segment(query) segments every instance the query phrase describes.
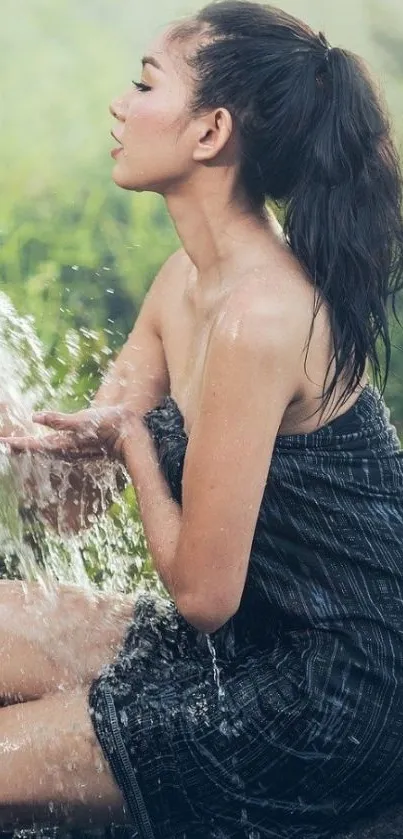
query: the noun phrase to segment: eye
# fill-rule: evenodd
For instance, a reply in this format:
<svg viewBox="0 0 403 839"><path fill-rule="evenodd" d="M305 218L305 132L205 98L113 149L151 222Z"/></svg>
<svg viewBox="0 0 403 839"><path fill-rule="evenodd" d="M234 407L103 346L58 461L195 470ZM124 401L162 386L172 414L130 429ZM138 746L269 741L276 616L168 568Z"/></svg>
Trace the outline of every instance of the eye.
<svg viewBox="0 0 403 839"><path fill-rule="evenodd" d="M136 89L142 92L146 92L150 90L151 90L151 88L145 84L134 81L132 81L132 83Z"/></svg>

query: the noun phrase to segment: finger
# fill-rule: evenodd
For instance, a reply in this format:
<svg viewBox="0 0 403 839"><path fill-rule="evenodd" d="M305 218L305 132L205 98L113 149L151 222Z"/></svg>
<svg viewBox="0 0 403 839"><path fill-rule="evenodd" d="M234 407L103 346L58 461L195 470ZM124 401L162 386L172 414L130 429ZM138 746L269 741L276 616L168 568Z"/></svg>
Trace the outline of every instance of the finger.
<svg viewBox="0 0 403 839"><path fill-rule="evenodd" d="M39 438L25 436L19 437L0 437L0 445L3 445L9 449L16 452L31 451L38 451L43 445L43 441Z"/></svg>
<svg viewBox="0 0 403 839"><path fill-rule="evenodd" d="M59 412L37 412L32 416L33 422L52 428L67 430L74 430L77 426L77 414L67 414Z"/></svg>
<svg viewBox="0 0 403 839"><path fill-rule="evenodd" d="M26 453L39 455L43 457L69 461L73 461L104 458L105 454L98 446L94 447L88 445L84 447L76 447L73 443L69 444L66 440L51 440L50 435L47 440L38 438L21 437L7 438L0 438L0 445L9 453L16 455Z"/></svg>
<svg viewBox="0 0 403 839"><path fill-rule="evenodd" d="M44 454L54 454L71 452L78 447L74 443L73 438L69 438L66 434L56 434L39 437L27 436L0 438L0 442L4 443L11 450L17 452L25 452L23 451L38 452Z"/></svg>
<svg viewBox="0 0 403 839"><path fill-rule="evenodd" d="M71 433L75 435L77 441L86 442L96 441L97 437L98 419L94 411L86 409L72 414L59 412L38 412L33 415L33 421L57 431Z"/></svg>

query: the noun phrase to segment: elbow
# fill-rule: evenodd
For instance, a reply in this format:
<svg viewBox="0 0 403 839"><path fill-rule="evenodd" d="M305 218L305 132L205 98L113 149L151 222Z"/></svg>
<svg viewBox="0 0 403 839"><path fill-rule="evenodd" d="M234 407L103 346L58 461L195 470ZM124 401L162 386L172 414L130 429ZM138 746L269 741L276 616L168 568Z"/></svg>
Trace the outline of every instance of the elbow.
<svg viewBox="0 0 403 839"><path fill-rule="evenodd" d="M180 599L176 604L179 612L186 621L199 631L210 634L215 632L231 619L238 610L239 606L239 600L236 604L225 601L222 599L215 601L213 597L207 597L203 600L197 599L193 596L188 596Z"/></svg>

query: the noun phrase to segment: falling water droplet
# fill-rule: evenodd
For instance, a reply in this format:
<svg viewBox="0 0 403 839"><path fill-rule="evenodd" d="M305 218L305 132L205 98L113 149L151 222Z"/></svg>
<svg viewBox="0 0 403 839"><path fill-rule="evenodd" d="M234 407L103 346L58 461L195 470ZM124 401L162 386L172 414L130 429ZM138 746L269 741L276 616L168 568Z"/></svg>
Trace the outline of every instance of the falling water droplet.
<svg viewBox="0 0 403 839"><path fill-rule="evenodd" d="M218 693L219 699L223 700L224 694L224 690L221 683L220 670L217 664L217 657L215 648L212 640L210 636L207 636L207 645L210 652L212 658L213 670L213 677L218 689Z"/></svg>

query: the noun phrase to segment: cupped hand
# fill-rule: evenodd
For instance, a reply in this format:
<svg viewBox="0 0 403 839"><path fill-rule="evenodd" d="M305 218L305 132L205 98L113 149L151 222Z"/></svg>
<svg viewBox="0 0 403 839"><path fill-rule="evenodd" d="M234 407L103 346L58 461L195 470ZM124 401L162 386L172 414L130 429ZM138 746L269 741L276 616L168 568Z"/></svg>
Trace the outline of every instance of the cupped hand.
<svg viewBox="0 0 403 839"><path fill-rule="evenodd" d="M33 414L34 422L52 429L54 433L40 436L14 436L0 437L0 444L6 445L13 453L33 452L65 460L75 460L106 456L113 459L122 459L122 449L129 425L135 417L123 406L105 406L86 409L71 414L51 411Z"/></svg>

